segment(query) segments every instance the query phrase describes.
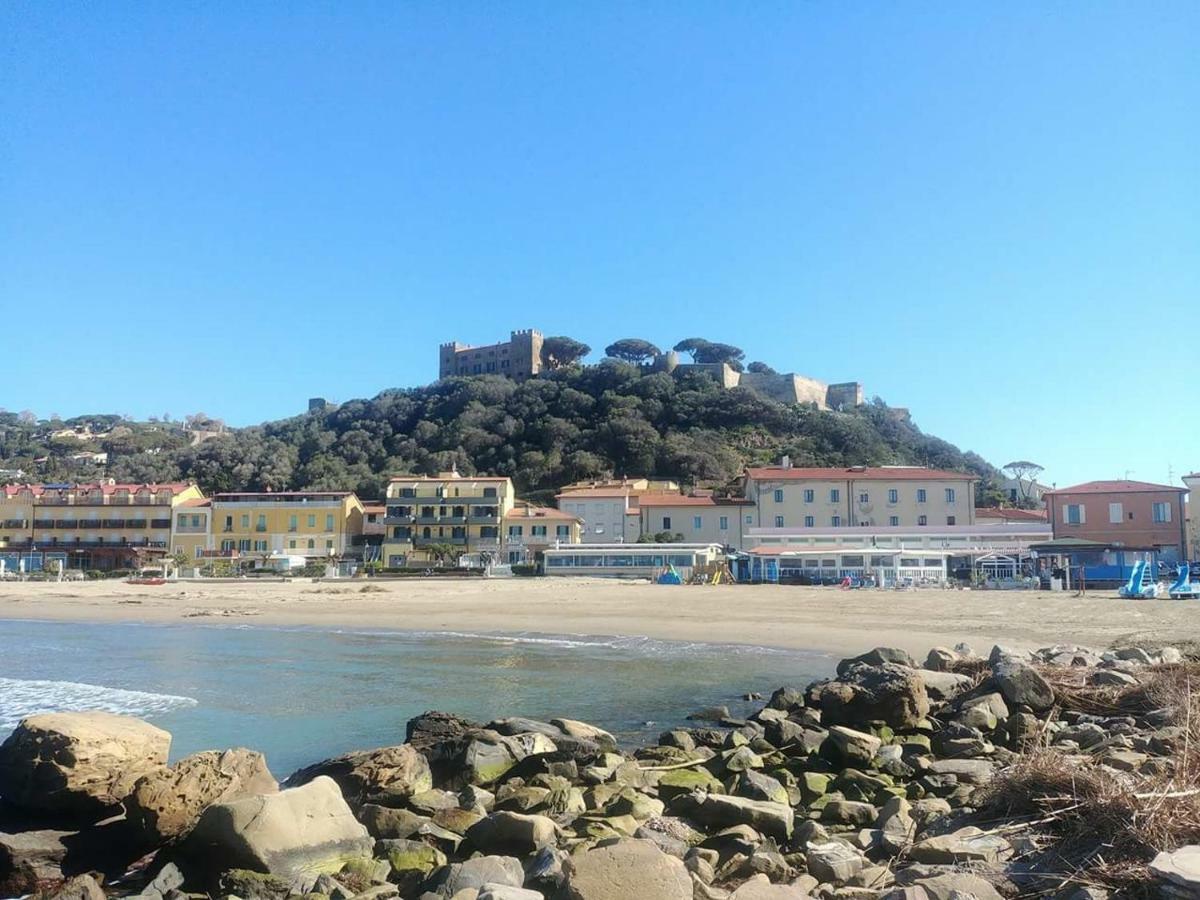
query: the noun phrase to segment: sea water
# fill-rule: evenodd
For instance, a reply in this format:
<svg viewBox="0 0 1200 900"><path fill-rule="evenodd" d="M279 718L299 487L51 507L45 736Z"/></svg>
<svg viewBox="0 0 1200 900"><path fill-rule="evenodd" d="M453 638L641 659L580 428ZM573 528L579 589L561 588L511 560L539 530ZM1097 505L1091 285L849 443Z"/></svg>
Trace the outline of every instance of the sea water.
<svg viewBox="0 0 1200 900"><path fill-rule="evenodd" d="M157 625L0 621L0 740L25 716L40 711L97 709L143 717L173 734L172 759L200 750L240 746L263 751L278 778L299 767L342 752L403 742L407 719L435 708L483 721L506 716L583 719L611 731L629 745L683 723L687 713L706 706L728 705L735 714L750 711L741 698L746 692L768 692L784 684L800 685L831 673L835 660L821 653L746 646L571 635L410 632L212 625Z"/></svg>

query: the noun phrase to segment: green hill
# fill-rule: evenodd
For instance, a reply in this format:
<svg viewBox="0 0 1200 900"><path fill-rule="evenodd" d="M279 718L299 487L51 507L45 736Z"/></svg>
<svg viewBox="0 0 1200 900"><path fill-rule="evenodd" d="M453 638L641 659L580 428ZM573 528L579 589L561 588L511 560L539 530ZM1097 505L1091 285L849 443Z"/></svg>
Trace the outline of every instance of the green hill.
<svg viewBox="0 0 1200 900"><path fill-rule="evenodd" d="M989 501L996 470L979 456L922 432L905 415L876 400L850 412L834 412L781 404L739 388L725 390L703 374L647 374L636 365L609 360L595 367L563 369L520 384L498 376L447 379L421 388L386 391L373 398L262 425L221 431L218 423L207 421L133 423L113 417L82 417L55 424L58 428L85 420L100 420L108 435L81 441L50 438L51 424L0 413L0 469L22 468L29 478L54 481L107 477L131 481L196 480L205 491L316 489L352 489L364 497L380 497L389 474L434 473L456 465L461 472L510 475L523 495L546 500L563 483L604 475L655 475L675 478L687 485L731 486L746 465L770 463L787 453L796 465L916 464L974 472L984 478L981 491ZM79 445L109 453L106 467L70 459Z"/></svg>

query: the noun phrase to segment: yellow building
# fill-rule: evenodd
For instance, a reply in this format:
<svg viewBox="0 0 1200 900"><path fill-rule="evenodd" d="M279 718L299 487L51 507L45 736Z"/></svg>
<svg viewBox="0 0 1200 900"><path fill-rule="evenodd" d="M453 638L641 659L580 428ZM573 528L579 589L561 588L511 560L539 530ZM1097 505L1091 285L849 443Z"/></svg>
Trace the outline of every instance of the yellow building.
<svg viewBox="0 0 1200 900"><path fill-rule="evenodd" d="M433 476L397 476L389 481L386 497L385 535L382 556L385 565L392 568L434 561L438 551L448 546L453 554L488 552L499 555L501 548L501 529L504 517L514 506L514 490L510 478L461 476L456 470Z"/></svg>
<svg viewBox="0 0 1200 900"><path fill-rule="evenodd" d="M360 549L356 541L363 533L363 505L353 492L313 492L220 493L212 497L208 508L210 524L203 556L251 561L255 567L292 568L314 560L343 559ZM190 508L187 512L189 528L196 514ZM187 546L195 546L191 540L180 540L181 549Z"/></svg>
<svg viewBox="0 0 1200 900"><path fill-rule="evenodd" d="M88 484L32 484L4 486L0 514L0 562L7 571L51 570L60 561L65 568L108 570L134 568L162 558L170 546L174 509L183 503L203 497L199 489L192 483L126 484L111 481Z"/></svg>
<svg viewBox="0 0 1200 900"><path fill-rule="evenodd" d="M211 527L211 500L204 498L193 498L182 502L174 510L170 547L172 556L185 555L188 561L179 566L186 575L194 572L202 563L206 556L212 556Z"/></svg>
<svg viewBox="0 0 1200 900"><path fill-rule="evenodd" d="M579 517L554 508L536 506L520 501L503 518L503 558L511 564L536 562L541 554L547 549L556 546L581 543L583 522Z"/></svg>

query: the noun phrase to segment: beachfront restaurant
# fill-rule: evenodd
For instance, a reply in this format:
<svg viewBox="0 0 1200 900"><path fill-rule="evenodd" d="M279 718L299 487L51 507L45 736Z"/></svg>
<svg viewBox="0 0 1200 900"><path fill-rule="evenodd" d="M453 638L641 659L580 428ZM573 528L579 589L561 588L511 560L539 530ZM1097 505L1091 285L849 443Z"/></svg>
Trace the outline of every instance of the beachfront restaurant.
<svg viewBox="0 0 1200 900"><path fill-rule="evenodd" d="M610 544L573 544L547 548L544 552L544 570L546 576L595 576L655 578L673 568L685 582L689 580L695 570L724 560L725 550L720 544L657 543L614 543Z"/></svg>
<svg viewBox="0 0 1200 900"><path fill-rule="evenodd" d="M737 582L841 585L847 578L853 583L888 588L942 585L947 582L950 551L926 549L912 550L901 548L893 550L802 547L757 547L733 560L733 573Z"/></svg>
<svg viewBox="0 0 1200 900"><path fill-rule="evenodd" d="M1159 548L1112 544L1071 537L1064 537L1033 544L1029 547L1038 562L1038 573L1044 587L1051 587L1056 577L1062 589L1068 590L1077 588L1081 579L1085 586L1116 586L1128 581L1138 561L1147 562L1155 576L1165 573L1160 563Z"/></svg>

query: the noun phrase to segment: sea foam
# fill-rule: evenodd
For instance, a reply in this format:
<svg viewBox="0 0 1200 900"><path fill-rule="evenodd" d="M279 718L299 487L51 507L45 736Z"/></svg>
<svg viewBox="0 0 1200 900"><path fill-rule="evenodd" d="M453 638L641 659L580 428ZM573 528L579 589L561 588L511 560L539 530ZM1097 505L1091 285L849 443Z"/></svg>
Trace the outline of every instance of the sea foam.
<svg viewBox="0 0 1200 900"><path fill-rule="evenodd" d="M101 711L143 717L150 717L173 710L197 705L197 701L190 697L131 690L65 681L12 679L0 677L0 736L16 726L23 717L37 713L64 711Z"/></svg>

